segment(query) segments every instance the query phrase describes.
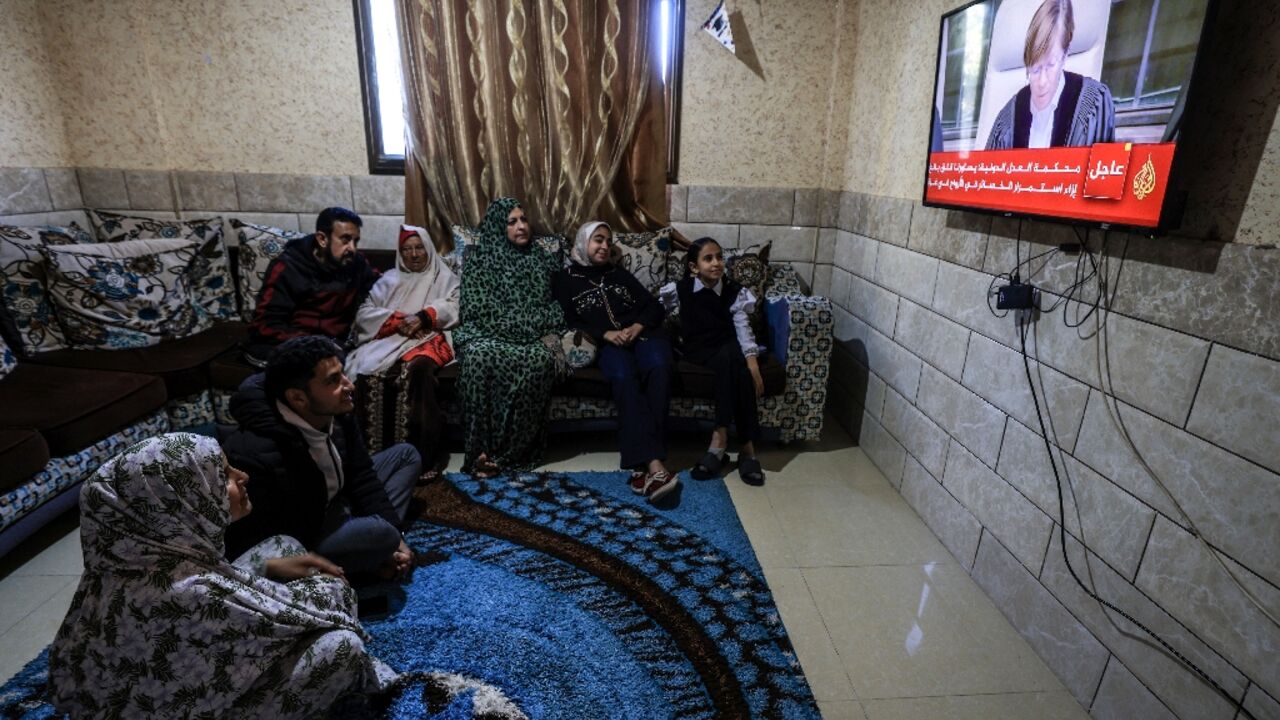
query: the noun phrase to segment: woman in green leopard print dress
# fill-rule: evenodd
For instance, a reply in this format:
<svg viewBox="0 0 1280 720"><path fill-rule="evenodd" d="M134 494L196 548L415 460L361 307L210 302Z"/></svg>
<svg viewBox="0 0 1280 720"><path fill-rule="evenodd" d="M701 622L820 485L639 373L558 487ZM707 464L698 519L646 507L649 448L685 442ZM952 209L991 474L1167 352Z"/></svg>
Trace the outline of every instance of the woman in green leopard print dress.
<svg viewBox="0 0 1280 720"><path fill-rule="evenodd" d="M553 256L534 245L530 227L518 200L501 197L490 204L481 225L479 242L468 250L462 273L459 327L453 338L461 366L458 386L463 405L466 457L465 469L482 476L529 469L539 463L545 444L546 414L556 373L556 358L544 338L560 334L564 323L562 311L551 294L551 277L558 268Z"/></svg>

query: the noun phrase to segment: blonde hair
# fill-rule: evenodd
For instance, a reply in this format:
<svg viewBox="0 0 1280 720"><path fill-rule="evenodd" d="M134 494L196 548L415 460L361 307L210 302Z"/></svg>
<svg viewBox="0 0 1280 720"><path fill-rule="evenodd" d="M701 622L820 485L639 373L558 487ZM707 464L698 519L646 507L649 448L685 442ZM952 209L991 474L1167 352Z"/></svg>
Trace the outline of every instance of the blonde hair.
<svg viewBox="0 0 1280 720"><path fill-rule="evenodd" d="M1030 68L1050 51L1055 32L1061 31L1062 47L1064 54L1069 47L1074 33L1074 22L1072 0L1044 0L1033 16L1029 26L1024 49L1024 66Z"/></svg>

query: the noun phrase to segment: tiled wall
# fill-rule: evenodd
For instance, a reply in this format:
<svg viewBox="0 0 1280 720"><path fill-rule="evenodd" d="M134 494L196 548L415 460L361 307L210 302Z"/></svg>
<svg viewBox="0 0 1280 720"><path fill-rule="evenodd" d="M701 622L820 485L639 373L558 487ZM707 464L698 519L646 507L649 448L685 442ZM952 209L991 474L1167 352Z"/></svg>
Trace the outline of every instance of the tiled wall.
<svg viewBox="0 0 1280 720"><path fill-rule="evenodd" d="M222 173L76 168L0 168L0 222L13 224L60 221L82 208L135 212L154 217L198 218L219 215L291 229L312 230L317 212L333 204L351 208L363 217L362 246L369 249L394 249L404 211L404 180L403 176L337 175L332 176L246 173Z"/></svg>
<svg viewBox="0 0 1280 720"><path fill-rule="evenodd" d="M1065 327L1062 310L1040 316L1030 337L1031 371L1047 408L1065 480L1067 543L1076 571L1102 595L1162 634L1259 718L1280 718L1280 629L1248 599L1188 529L1192 523L1273 618L1280 612L1280 250L1166 237L1154 239L1109 233L1104 268L1116 292L1105 338L1112 373L1099 372L1098 333ZM1078 238L1071 228L928 208L904 199L822 191L813 288L834 300L837 339L830 406L871 458L1095 718L1236 718L1236 709L1117 617L1109 617L1076 586L1063 561L1058 529L1058 492L1039 430L1013 317L995 318L986 303L993 276L1014 266L1015 238L1022 238L1022 258ZM1041 287L1061 291L1071 283L1075 259L1058 257L1035 280ZM1141 458L1129 447L1112 413L1117 412ZM1087 240L1099 249L1105 237L1097 230ZM1112 387L1118 405L1102 393Z"/></svg>
<svg viewBox="0 0 1280 720"><path fill-rule="evenodd" d="M771 242L770 260L791 263L806 287L813 287L818 260L818 211L821 191L814 189L693 186L676 185L668 187L672 225L690 240L705 236L714 237L726 247L744 247Z"/></svg>

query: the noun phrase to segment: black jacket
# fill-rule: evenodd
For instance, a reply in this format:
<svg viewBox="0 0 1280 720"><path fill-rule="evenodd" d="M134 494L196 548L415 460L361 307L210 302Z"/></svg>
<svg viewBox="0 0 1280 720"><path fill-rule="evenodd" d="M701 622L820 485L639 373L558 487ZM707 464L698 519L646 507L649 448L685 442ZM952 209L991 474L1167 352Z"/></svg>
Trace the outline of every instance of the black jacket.
<svg viewBox="0 0 1280 720"><path fill-rule="evenodd" d="M219 428L219 439L231 465L249 474L248 495L253 507L249 516L229 525L226 538L227 556L233 559L262 540L275 535L289 535L312 549L319 540L328 501L326 482L322 473L311 457L305 439L297 428L285 422L263 388L263 374L247 378L231 400L230 411L239 426L234 428ZM354 516L379 515L398 527L400 521L375 471L352 412L335 417L335 429L332 438L341 458L345 483L333 500L347 502Z"/></svg>
<svg viewBox="0 0 1280 720"><path fill-rule="evenodd" d="M553 276L552 294L562 307L568 329L584 332L593 338L598 345L604 343L604 332L619 330L638 322L649 332L661 328L665 316L662 306L628 270L614 265L594 266L581 266L576 264L559 271Z"/></svg>
<svg viewBox="0 0 1280 720"><path fill-rule="evenodd" d="M266 271L249 329L248 348L251 355L264 359L272 347L290 338L306 335L324 335L342 343L348 334L359 306L368 294L379 274L358 251L351 265L338 267L318 261L314 254L316 236L310 235L289 241L282 254L271 262Z"/></svg>

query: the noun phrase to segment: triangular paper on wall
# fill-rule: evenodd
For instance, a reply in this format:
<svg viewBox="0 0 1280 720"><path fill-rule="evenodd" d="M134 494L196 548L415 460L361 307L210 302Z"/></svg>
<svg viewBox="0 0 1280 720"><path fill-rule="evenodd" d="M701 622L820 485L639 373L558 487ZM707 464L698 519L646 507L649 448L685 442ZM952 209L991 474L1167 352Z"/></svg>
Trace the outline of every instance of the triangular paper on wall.
<svg viewBox="0 0 1280 720"><path fill-rule="evenodd" d="M736 55L736 51L729 20L729 15L724 0L721 0L706 22L702 25L702 29L709 33L727 49Z"/></svg>

